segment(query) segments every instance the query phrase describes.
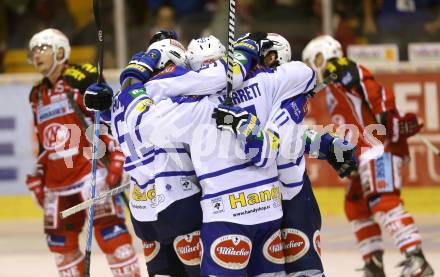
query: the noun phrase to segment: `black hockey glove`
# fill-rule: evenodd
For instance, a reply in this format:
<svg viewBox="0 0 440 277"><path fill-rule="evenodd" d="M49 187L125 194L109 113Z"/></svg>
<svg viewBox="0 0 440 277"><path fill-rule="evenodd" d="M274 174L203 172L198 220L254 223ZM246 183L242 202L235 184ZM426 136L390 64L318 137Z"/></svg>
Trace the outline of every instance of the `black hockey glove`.
<svg viewBox="0 0 440 277"><path fill-rule="evenodd" d="M341 178L349 176L357 169L357 160L354 154L356 150L356 146L352 145L345 140L338 138L334 138L332 145L331 143L328 150L327 159L328 163L333 167Z"/></svg>
<svg viewBox="0 0 440 277"><path fill-rule="evenodd" d="M104 111L109 110L112 104L112 100L113 94L112 88L105 83L97 84L99 83L94 83L87 88L84 97L84 104L87 110L94 112L99 111Z"/></svg>
<svg viewBox="0 0 440 277"><path fill-rule="evenodd" d="M212 116L216 121L217 128L221 130L227 130L232 132L241 138L246 140L251 137L257 135L260 127L259 125L259 121L256 116L237 106L220 105L214 109Z"/></svg>
<svg viewBox="0 0 440 277"><path fill-rule="evenodd" d="M253 32L251 33L247 33L237 39L237 42L240 42L244 40L249 39L255 41L258 46L259 50L259 51L260 56L262 52L267 49L273 46L274 45L272 41L267 38L268 34L269 33L261 32Z"/></svg>

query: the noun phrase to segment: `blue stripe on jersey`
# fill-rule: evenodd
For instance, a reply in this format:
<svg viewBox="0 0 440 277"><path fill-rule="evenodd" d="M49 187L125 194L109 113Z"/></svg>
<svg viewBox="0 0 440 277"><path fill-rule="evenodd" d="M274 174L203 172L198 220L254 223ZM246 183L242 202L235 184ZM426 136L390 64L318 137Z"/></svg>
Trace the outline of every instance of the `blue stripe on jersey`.
<svg viewBox="0 0 440 277"><path fill-rule="evenodd" d="M282 185L286 187L292 188L295 187L302 186L304 182L303 180L302 180L298 182L288 183L283 183L282 181Z"/></svg>
<svg viewBox="0 0 440 277"><path fill-rule="evenodd" d="M154 161L154 156L151 157L146 159L145 159L133 165L128 166L124 166L124 170L126 171L130 171L138 167L149 164L150 162Z"/></svg>
<svg viewBox="0 0 440 277"><path fill-rule="evenodd" d="M209 199L212 198L225 194L233 193L238 191L248 189L250 188L268 184L278 181L278 176L274 177L256 182L237 187L232 188L227 190L222 191L212 194L207 194L202 197L201 200Z"/></svg>
<svg viewBox="0 0 440 277"><path fill-rule="evenodd" d="M280 165L277 165L277 169L280 170L286 169L289 168L296 166L298 166L300 163L303 157L302 155L301 157L297 158L295 162L292 161L288 163Z"/></svg>
<svg viewBox="0 0 440 277"><path fill-rule="evenodd" d="M151 106L147 106L144 111L143 111L139 114L138 115L137 120L136 118L136 123L135 134L139 142L142 142L142 140L140 132L139 127L138 127L142 119L142 117L145 113L149 111L150 107Z"/></svg>
<svg viewBox="0 0 440 277"><path fill-rule="evenodd" d="M239 165L237 165L226 168L213 172L204 174L199 176L199 181L201 181L205 179L216 177L234 171L243 169L249 167L253 165L253 162L246 162L246 163Z"/></svg>
<svg viewBox="0 0 440 277"><path fill-rule="evenodd" d="M193 95L195 96L189 95L178 95L180 96L176 96L170 97L171 101L174 103L180 104L185 103L191 103L200 101L205 96L201 95Z"/></svg>
<svg viewBox="0 0 440 277"><path fill-rule="evenodd" d="M308 82L306 86L304 91L303 92L303 93L308 91L308 88L312 81L314 80L315 76L315 71L311 68L310 67L308 68L312 70L312 76L310 80Z"/></svg>
<svg viewBox="0 0 440 277"><path fill-rule="evenodd" d="M281 122L279 126L283 126L284 124L288 122L289 118L287 116L284 120L284 121Z"/></svg>
<svg viewBox="0 0 440 277"><path fill-rule="evenodd" d="M283 109L282 113L275 118L275 121L279 119L279 118L285 114L285 112Z"/></svg>
<svg viewBox="0 0 440 277"><path fill-rule="evenodd" d="M165 177L185 176L190 176L195 175L195 171L166 171L158 174L156 174L154 178L149 180L145 183L141 185L138 184L138 186L142 189L146 188L149 184L151 184L155 182L155 179Z"/></svg>

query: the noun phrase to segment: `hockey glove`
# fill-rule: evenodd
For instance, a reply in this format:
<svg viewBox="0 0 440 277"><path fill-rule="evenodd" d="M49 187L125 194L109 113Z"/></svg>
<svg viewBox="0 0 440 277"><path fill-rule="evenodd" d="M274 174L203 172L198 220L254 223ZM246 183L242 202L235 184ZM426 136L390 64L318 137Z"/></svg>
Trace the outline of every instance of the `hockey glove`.
<svg viewBox="0 0 440 277"><path fill-rule="evenodd" d="M115 150L109 153L109 160L108 171L106 179L106 183L109 187L111 189L115 187L121 179L122 175L125 158L124 154L119 150Z"/></svg>
<svg viewBox="0 0 440 277"><path fill-rule="evenodd" d="M348 176L357 168L357 162L354 155L356 147L347 141L327 133L321 135L313 130L309 129L304 133L305 143L305 153L307 153L311 156L319 159L326 160L336 171L341 178Z"/></svg>
<svg viewBox="0 0 440 277"><path fill-rule="evenodd" d="M255 65L259 63L259 47L255 41L248 39L246 39L239 42L235 43L234 48L234 58L239 62L246 68L247 72L249 72L251 68Z"/></svg>
<svg viewBox="0 0 440 277"><path fill-rule="evenodd" d="M120 84L122 85L126 79L131 78L137 79L143 83L147 82L149 78L151 73L156 69L156 66L160 59L161 55L160 51L156 49L153 49L148 52L140 52L134 55L129 63L126 67L122 72L120 76Z"/></svg>
<svg viewBox="0 0 440 277"><path fill-rule="evenodd" d="M40 173L37 172L29 175L27 175L26 182L27 187L32 194L33 197L37 204L42 208L43 208L44 204L44 200L45 196L44 191L44 176Z"/></svg>
<svg viewBox="0 0 440 277"><path fill-rule="evenodd" d="M273 46L274 44L272 41L267 38L268 34L269 33L261 32L253 32L251 33L247 33L242 36L238 39L237 38L237 42L240 42L244 40L249 39L255 41L259 48L259 56L261 56L261 52Z"/></svg>
<svg viewBox="0 0 440 277"><path fill-rule="evenodd" d="M104 83L94 83L87 88L84 97L84 104L87 110L94 112L99 111L104 111L109 110L112 104L113 90L108 84Z"/></svg>
<svg viewBox="0 0 440 277"><path fill-rule="evenodd" d="M160 30L160 31L154 34L150 40L149 44L151 45L152 43L163 40L164 39L171 39L178 40L178 37L175 31L173 30Z"/></svg>
<svg viewBox="0 0 440 277"><path fill-rule="evenodd" d="M232 132L237 135L237 137L246 141L253 137L257 136L260 128L258 118L254 115L248 112L242 108L237 106L230 106L221 104L216 108L214 110L212 116L216 121L217 128L221 130L227 130Z"/></svg>
<svg viewBox="0 0 440 277"><path fill-rule="evenodd" d="M419 124L416 115L412 113L406 113L402 118L397 111L390 111L381 115L382 121L386 127L387 132L387 136L390 138L393 143L395 143L402 139L405 139L414 135L418 133L423 126L423 124Z"/></svg>

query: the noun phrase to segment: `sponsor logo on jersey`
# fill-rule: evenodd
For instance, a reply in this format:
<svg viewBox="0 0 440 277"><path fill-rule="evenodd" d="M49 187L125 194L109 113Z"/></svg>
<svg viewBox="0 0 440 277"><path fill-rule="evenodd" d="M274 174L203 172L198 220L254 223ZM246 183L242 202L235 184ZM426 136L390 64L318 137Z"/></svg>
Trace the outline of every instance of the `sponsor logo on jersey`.
<svg viewBox="0 0 440 277"><path fill-rule="evenodd" d="M144 252L145 260L147 263L151 261L156 257L160 250L160 243L156 241L143 241L143 248Z"/></svg>
<svg viewBox="0 0 440 277"><path fill-rule="evenodd" d="M320 231L318 230L316 230L313 236L313 245L315 250L320 257L321 255L321 249L320 242L321 244L320 237Z"/></svg>
<svg viewBox="0 0 440 277"><path fill-rule="evenodd" d="M189 191L193 190L192 182L188 178L182 177L180 180L182 187L183 191Z"/></svg>
<svg viewBox="0 0 440 277"><path fill-rule="evenodd" d="M52 123L45 127L43 131L43 145L45 149L50 150L51 150L64 146L67 141L69 140L70 136L69 130L64 125L57 123Z"/></svg>
<svg viewBox="0 0 440 277"><path fill-rule="evenodd" d="M65 246L66 238L64 236L48 235L47 236L47 242L49 246Z"/></svg>
<svg viewBox="0 0 440 277"><path fill-rule="evenodd" d="M179 258L183 264L191 266L199 265L201 260L201 252L200 231L196 231L189 234L184 235L176 237L173 243L174 248Z"/></svg>
<svg viewBox="0 0 440 277"><path fill-rule="evenodd" d="M228 195L230 207L234 209L241 207L245 207L249 205L253 205L276 200L279 202L281 198L280 190L278 186L272 186L271 190L267 189L252 193L241 192L237 193Z"/></svg>
<svg viewBox="0 0 440 277"><path fill-rule="evenodd" d="M130 91L129 92L130 95L134 98L136 98L144 94L145 94L146 91L145 88L140 88L138 89L134 89Z"/></svg>
<svg viewBox="0 0 440 277"><path fill-rule="evenodd" d="M147 190L146 195L147 197L151 202L150 206L153 208L157 207L160 203L164 202L165 198L166 197L162 194L159 194L157 195L155 187L155 185L153 185L151 189Z"/></svg>
<svg viewBox="0 0 440 277"><path fill-rule="evenodd" d="M224 206L223 201L221 197L218 197L211 199L211 204L213 209L213 213L216 214L224 212Z"/></svg>
<svg viewBox="0 0 440 277"><path fill-rule="evenodd" d="M73 67L69 67L64 71L63 75L66 76L70 76L75 79L75 80L80 81L86 78L86 75L84 73L77 69Z"/></svg>
<svg viewBox="0 0 440 277"><path fill-rule="evenodd" d="M279 230L273 234L264 244L263 249L263 254L266 259L274 263L279 264L284 264L285 261L283 249L283 244L280 230Z"/></svg>
<svg viewBox="0 0 440 277"><path fill-rule="evenodd" d="M72 111L73 111L68 102L68 100L65 100L57 102L47 105L38 108L38 114L37 119L38 123L41 123L54 118L68 114L72 113Z"/></svg>
<svg viewBox="0 0 440 277"><path fill-rule="evenodd" d="M310 244L309 240L305 234L299 230L291 228L286 228L281 230L281 233L283 242L283 246L285 258L285 262L288 263L294 262L304 256L307 252L309 250Z"/></svg>
<svg viewBox="0 0 440 277"><path fill-rule="evenodd" d="M145 201L147 200L147 196L145 191L140 189L137 185L133 185L132 198L133 200L140 201Z"/></svg>
<svg viewBox="0 0 440 277"><path fill-rule="evenodd" d="M249 238L245 236L236 234L231 234L229 235L225 235L218 238L213 242L210 249L210 253L213 260L219 265L225 268L234 270L238 270L242 269L246 267L249 261L252 248L252 244Z"/></svg>
<svg viewBox="0 0 440 277"><path fill-rule="evenodd" d="M377 192L392 192L393 190L393 181L392 172L391 155L387 153L386 153L374 161L375 168L375 172L376 188Z"/></svg>
<svg viewBox="0 0 440 277"><path fill-rule="evenodd" d="M135 108L138 112L142 112L146 110L146 108L147 108L152 105L153 102L152 101L150 98L146 98L148 99L145 99L136 104Z"/></svg>
<svg viewBox="0 0 440 277"><path fill-rule="evenodd" d="M115 257L121 260L125 260L133 256L134 256L135 253L133 248L131 244L123 244L115 249L114 254Z"/></svg>

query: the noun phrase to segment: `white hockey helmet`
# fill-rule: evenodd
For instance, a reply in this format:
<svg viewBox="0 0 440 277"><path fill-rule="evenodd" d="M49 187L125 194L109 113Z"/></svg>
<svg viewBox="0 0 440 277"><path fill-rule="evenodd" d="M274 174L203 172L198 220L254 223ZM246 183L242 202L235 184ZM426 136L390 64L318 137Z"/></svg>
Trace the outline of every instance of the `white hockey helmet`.
<svg viewBox="0 0 440 277"><path fill-rule="evenodd" d="M273 46L269 48L262 51L262 56L266 56L269 52L274 51L277 53L277 59L276 59L279 65L290 61L291 59L291 49L290 44L287 39L280 35L276 33L268 33L267 39L273 42Z"/></svg>
<svg viewBox="0 0 440 277"><path fill-rule="evenodd" d="M147 52L153 49L159 50L161 54L161 57L158 63L157 68L159 69L163 69L167 63L171 61L173 63L178 66L187 67L186 55L184 46L176 40L172 39L164 39L153 43L148 47Z"/></svg>
<svg viewBox="0 0 440 277"><path fill-rule="evenodd" d="M31 54L34 47L40 47L44 45L47 45L52 47L54 58L58 54L58 49L63 48L64 50L64 57L60 60L54 59L56 64L61 64L65 62L70 56L71 49L69 41L65 34L58 30L57 29L49 28L34 34L29 43L29 50Z"/></svg>
<svg viewBox="0 0 440 277"><path fill-rule="evenodd" d="M212 35L208 37L204 37L196 39L192 39L187 48L187 58L190 66L192 70L199 70L202 66L204 64L211 61L216 60L222 57L226 54L226 50L225 46L221 43L219 39Z"/></svg>
<svg viewBox="0 0 440 277"><path fill-rule="evenodd" d="M328 35L323 35L315 38L308 43L304 49L302 53L302 60L316 70L322 70L325 66L327 60L337 57L338 58L343 56L342 48L340 43L332 37ZM323 56L324 61L323 64L318 67L314 62L316 57L320 52Z"/></svg>

